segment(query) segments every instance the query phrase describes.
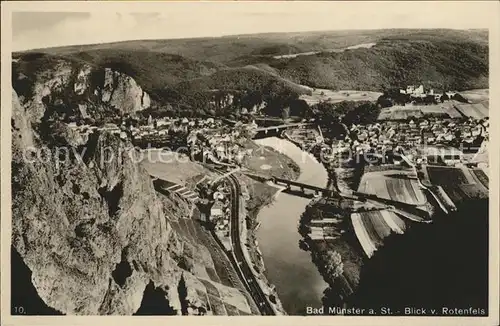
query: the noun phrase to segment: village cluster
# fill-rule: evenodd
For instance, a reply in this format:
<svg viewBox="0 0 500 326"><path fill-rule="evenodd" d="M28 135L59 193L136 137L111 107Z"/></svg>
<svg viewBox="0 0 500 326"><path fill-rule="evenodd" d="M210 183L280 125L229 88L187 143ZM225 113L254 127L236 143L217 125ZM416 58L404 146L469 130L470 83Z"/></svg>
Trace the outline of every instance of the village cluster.
<svg viewBox="0 0 500 326"><path fill-rule="evenodd" d="M444 107L439 107L441 114L430 114L421 108L437 109L433 106L414 106L410 105L401 107L404 112L411 111L413 107L422 114L417 117L407 116L385 116L386 112L382 112L377 123L359 125L353 124L347 127L345 138L334 142L328 152L335 153L344 153L348 152L352 155L367 153L371 153L383 159L383 153L405 153L412 152L412 155L406 155L407 158L414 159L416 163L427 163L427 159L434 150L435 155L440 155L444 163L448 165L454 165L462 162L462 152L472 152L478 149L482 142L489 139L489 118L487 114L487 107L484 103L472 104L462 104L448 103L451 105ZM404 92L418 95L432 93L432 89L426 93L421 86L417 88L410 86ZM417 152L421 155L413 155ZM445 114L451 112L456 114ZM398 164L400 160L393 163Z"/></svg>
<svg viewBox="0 0 500 326"><path fill-rule="evenodd" d="M429 88L425 89L423 85L416 86L414 85L408 85L405 89L401 89L399 90L401 94L411 95L409 96L412 98L422 98L428 96L433 96L437 102L440 100L443 93L436 93L435 94L434 89ZM457 92L452 91L443 92L450 98L453 97Z"/></svg>
<svg viewBox="0 0 500 326"><path fill-rule="evenodd" d="M216 191L212 193L213 204L210 210L210 221L213 225L216 232L220 233L224 237L229 237L229 229L231 212L230 205L230 193L226 186L222 183L217 186Z"/></svg>
<svg viewBox="0 0 500 326"><path fill-rule="evenodd" d="M130 139L134 145L142 147L167 148L174 151L180 147L185 147L193 158L205 162L233 165L241 165L245 157L252 154L252 150L244 148L244 142L254 136L257 125L254 120L247 124L237 122L230 126L226 122L212 118L202 119L192 119L184 118L180 119L166 118L154 119L150 116L145 124L130 124L125 120L119 124L109 123L102 126L78 125L74 122L67 125L71 130L80 134L89 134L96 130L105 130L118 136L123 140Z"/></svg>
<svg viewBox="0 0 500 326"><path fill-rule="evenodd" d="M191 131L187 138L187 144L194 158L206 162L207 159L214 163L233 165L241 166L245 157L252 154L252 150L244 147L244 142L253 137L253 133L257 125L253 122L249 124L244 124L238 123L230 129L228 126L223 126L213 129L214 128L195 129Z"/></svg>
<svg viewBox="0 0 500 326"><path fill-rule="evenodd" d="M424 144L433 145L446 145L448 146L464 144L473 144L479 142L484 138L488 138L488 129L489 123L488 119L481 120L469 119L467 122L458 124L452 121L447 121L432 118L419 121L399 122L395 121L364 125L352 125L350 129L351 135L346 136L344 143L351 146L355 149L363 149L368 150L372 148L377 150L390 149L400 146L406 149Z"/></svg>
<svg viewBox="0 0 500 326"><path fill-rule="evenodd" d="M371 161L372 163L383 162L384 153L404 153L413 152L406 156L411 159L415 159L415 163L426 163L427 156L431 155L433 149L435 155L442 156L445 163L449 165L454 165L461 162L462 152L473 148L477 149L483 140L488 138L488 129L489 123L488 119L479 120L471 119L464 123L458 124L452 121L428 119L417 122L413 121L407 122L386 122L364 125L351 125L350 134L343 139L334 142L329 150L331 154L349 153L353 156L357 154L372 153L372 157L380 157L379 161ZM421 153L420 157L412 156L417 152ZM399 164L401 160L396 160L392 163Z"/></svg>

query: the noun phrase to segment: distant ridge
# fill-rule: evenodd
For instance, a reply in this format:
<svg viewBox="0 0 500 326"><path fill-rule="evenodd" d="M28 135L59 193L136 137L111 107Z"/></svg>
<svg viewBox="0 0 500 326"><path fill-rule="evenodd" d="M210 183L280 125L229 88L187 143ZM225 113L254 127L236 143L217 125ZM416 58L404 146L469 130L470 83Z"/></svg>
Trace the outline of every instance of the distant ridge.
<svg viewBox="0 0 500 326"><path fill-rule="evenodd" d="M331 90L352 90L381 92L386 89L411 84L422 84L429 88L462 90L488 88L489 68L488 30L426 29L385 29L381 30L367 30L317 31L294 33L245 34L228 36L162 40L138 40L99 44L71 46L17 52L13 54L14 59L28 58L29 54L40 53L85 61L91 64L112 68L132 76L151 95L153 100L174 105L181 101L186 110L194 110L205 106L206 97L194 94L208 88L228 92L235 90L246 92L263 91L267 97L272 89L272 96L279 97L286 94L297 97L304 93L300 85ZM308 55L283 58L279 56L296 53L308 53ZM359 47L360 44L376 44L371 47ZM341 51L328 51L332 49L345 49Z"/></svg>

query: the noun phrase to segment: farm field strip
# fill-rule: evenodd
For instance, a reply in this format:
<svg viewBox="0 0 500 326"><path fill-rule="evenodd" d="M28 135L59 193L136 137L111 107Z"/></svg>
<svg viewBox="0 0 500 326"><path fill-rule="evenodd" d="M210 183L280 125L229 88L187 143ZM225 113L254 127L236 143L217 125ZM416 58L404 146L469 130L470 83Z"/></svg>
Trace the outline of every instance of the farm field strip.
<svg viewBox="0 0 500 326"><path fill-rule="evenodd" d="M404 203L416 205L423 202L419 202L411 181L411 180L407 179L391 178L386 178L386 184L387 188L390 195L390 199Z"/></svg>
<svg viewBox="0 0 500 326"><path fill-rule="evenodd" d="M483 186L479 184L470 184L468 185L460 185L459 187L464 194L469 198L473 198L478 197L483 198L487 198L489 193L487 189Z"/></svg>
<svg viewBox="0 0 500 326"><path fill-rule="evenodd" d="M228 313L225 308L223 302L220 297L220 294L216 286L211 283L211 282L207 280L201 279L200 281L202 282L205 287L207 292L208 302L211 309L215 315L228 315Z"/></svg>
<svg viewBox="0 0 500 326"><path fill-rule="evenodd" d="M392 231L399 234L403 234L406 228L405 224L403 220L393 213L387 210L380 211L380 212L387 225L391 228Z"/></svg>
<svg viewBox="0 0 500 326"><path fill-rule="evenodd" d="M389 192L385 183L384 177L379 174L373 173L365 173L362 178L360 185L358 188L358 191L373 194L375 194L380 197L385 198L390 198Z"/></svg>
<svg viewBox="0 0 500 326"><path fill-rule="evenodd" d="M441 114L445 112L444 109L444 107L437 105L430 105L426 106L418 106L418 110L419 109L425 114Z"/></svg>
<svg viewBox="0 0 500 326"><path fill-rule="evenodd" d="M437 196L442 203L446 207L449 209L456 209L455 205L453 201L446 191L444 190L442 186L437 186L436 196Z"/></svg>
<svg viewBox="0 0 500 326"><path fill-rule="evenodd" d="M361 220L361 215L358 213L352 213L351 216L353 227L356 235L365 253L370 258L377 249L372 241L369 236Z"/></svg>
<svg viewBox="0 0 500 326"><path fill-rule="evenodd" d="M455 107L451 106L445 106L444 105L443 110L449 117L453 119L457 119L462 117L462 115Z"/></svg>
<svg viewBox="0 0 500 326"><path fill-rule="evenodd" d="M298 98L305 100L309 105L313 105L321 101L323 101L331 103L335 103L343 101L370 101L375 102L383 94L379 92L367 91L345 90L335 91L327 89L316 89L312 91L312 95L302 95Z"/></svg>
<svg viewBox="0 0 500 326"><path fill-rule="evenodd" d="M485 174L483 170L479 169L473 169L472 171L474 175L481 184L487 189L489 189L489 177Z"/></svg>
<svg viewBox="0 0 500 326"><path fill-rule="evenodd" d="M225 253L216 242L215 240L207 231L203 230L200 224L196 223L194 225L200 235L199 241L210 251L214 265L215 271L221 280L220 284L234 288L240 291L246 299L252 314L258 314L259 312L258 308L249 293L247 292Z"/></svg>
<svg viewBox="0 0 500 326"><path fill-rule="evenodd" d="M431 183L437 185L462 184L466 184L467 180L461 168L442 167L436 166L427 166L427 170Z"/></svg>
<svg viewBox="0 0 500 326"><path fill-rule="evenodd" d="M441 186L446 193L450 198L452 202L456 205L464 200L469 198L469 197L463 190L460 186L456 185L443 185Z"/></svg>
<svg viewBox="0 0 500 326"><path fill-rule="evenodd" d="M417 108L403 107L398 107L395 106L391 107L382 109L377 119L377 120L381 121L386 120L405 120L411 117L420 118L424 116L421 110Z"/></svg>
<svg viewBox="0 0 500 326"><path fill-rule="evenodd" d="M387 210L382 210L380 211L374 211L355 213L351 214L352 222L356 236L363 250L368 257L371 257L378 247L383 246L383 239L390 235L391 233L402 234L406 231L406 225L404 221L394 213Z"/></svg>
<svg viewBox="0 0 500 326"><path fill-rule="evenodd" d="M477 176L475 170L481 170L479 169L472 169L448 167L427 166L427 170L429 174L431 183L435 185L441 186L444 191L454 205L456 205L464 200L475 197L479 197L484 198L488 196L488 190ZM445 196L442 194L440 195L447 201Z"/></svg>
<svg viewBox="0 0 500 326"><path fill-rule="evenodd" d="M220 296L220 294L216 286L209 281L207 280L201 279L200 281L202 282L206 289L208 294L211 295L215 296L219 298Z"/></svg>
<svg viewBox="0 0 500 326"><path fill-rule="evenodd" d="M220 278L216 272L214 268L210 267L206 267L207 274L209 275L210 280L211 280L215 282L221 283L221 279Z"/></svg>
<svg viewBox="0 0 500 326"><path fill-rule="evenodd" d="M468 90L460 92L461 95L470 100L473 101L477 102L481 102L489 99L489 89L475 89L471 90Z"/></svg>
<svg viewBox="0 0 500 326"><path fill-rule="evenodd" d="M422 190L419 185L417 180L411 179L403 176L397 177L392 177L383 173L375 172L369 172L364 175L358 188L360 192L370 193L376 195L381 198L392 200L412 205L421 205L426 202L426 198Z"/></svg>
<svg viewBox="0 0 500 326"><path fill-rule="evenodd" d="M397 179L393 180L387 179L385 179L385 184L387 188L389 196L389 198L393 199L397 201L401 201L400 198L400 197L404 197L397 191L399 190L401 191L402 190L400 186L399 188L397 184Z"/></svg>
<svg viewBox="0 0 500 326"><path fill-rule="evenodd" d="M361 222L365 229L370 239L375 246L375 249L379 247L383 244L382 240L377 233L372 221L369 217L369 215L364 214L366 213L362 213L360 214L361 218Z"/></svg>
<svg viewBox="0 0 500 326"><path fill-rule="evenodd" d="M446 115L452 118L459 118L463 116L451 105L445 105L443 102L442 104L432 105L426 105L418 106L418 107L425 116L446 116Z"/></svg>
<svg viewBox="0 0 500 326"><path fill-rule="evenodd" d="M220 298L209 293L208 295L210 303L211 308L215 315L223 316L227 316L228 314L226 310L223 302Z"/></svg>
<svg viewBox="0 0 500 326"><path fill-rule="evenodd" d="M391 234L391 229L384 219L379 210L366 215L367 218L373 226L379 238L382 240Z"/></svg>
<svg viewBox="0 0 500 326"><path fill-rule="evenodd" d="M223 302L224 306L228 314L228 315L232 316L236 316L240 315L240 310L232 305L228 304L229 303Z"/></svg>
<svg viewBox="0 0 500 326"><path fill-rule="evenodd" d="M203 233L199 233L203 235L199 238L202 243L209 251L213 261L215 273L219 276L221 284L240 289L243 289L237 285L239 285L237 281L233 279L236 276L232 274L230 263L225 254L219 247L215 240L211 239L210 235Z"/></svg>
<svg viewBox="0 0 500 326"><path fill-rule="evenodd" d="M463 115L477 119L481 119L486 117L489 116L489 110L482 104L484 103L477 103L475 104L464 104L456 105L457 110L461 112Z"/></svg>
<svg viewBox="0 0 500 326"><path fill-rule="evenodd" d="M427 202L427 199L422 188L417 180L412 179L410 180L409 181L409 185L408 187L409 191L413 192L414 195L416 199L416 204L421 204Z"/></svg>
<svg viewBox="0 0 500 326"><path fill-rule="evenodd" d="M433 105L409 105L405 106L397 105L391 107L383 108L379 115L378 120L404 120L411 117L416 118L420 118L426 116L445 116L447 115L451 118L460 118L464 115L482 118L489 115L488 109L482 104L454 104L457 102L452 101Z"/></svg>
<svg viewBox="0 0 500 326"><path fill-rule="evenodd" d="M477 178L474 178L472 169L466 168L462 168L463 173L466 179L468 184L474 184L478 183L476 179Z"/></svg>

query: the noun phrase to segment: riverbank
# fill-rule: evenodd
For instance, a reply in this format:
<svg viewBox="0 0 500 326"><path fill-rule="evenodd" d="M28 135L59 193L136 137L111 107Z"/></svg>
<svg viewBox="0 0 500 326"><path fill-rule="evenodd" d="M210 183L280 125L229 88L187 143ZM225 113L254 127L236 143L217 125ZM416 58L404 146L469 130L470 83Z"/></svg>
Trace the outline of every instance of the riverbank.
<svg viewBox="0 0 500 326"><path fill-rule="evenodd" d="M248 203L251 199L251 197L248 190L247 183L242 186L242 193L240 197L240 204L242 208L241 214L245 217L240 226L240 240L243 245L242 250L246 260L259 285L262 290L267 296L276 315L287 315L279 298L275 288L266 277L264 273L265 269L261 251L259 250L258 243L255 234L259 225L249 230L247 221L252 219L248 217L251 210L248 209ZM267 198L274 198L272 196ZM275 196L278 193L274 193Z"/></svg>
<svg viewBox="0 0 500 326"><path fill-rule="evenodd" d="M245 227L248 231L247 242L246 244L251 258L254 263L257 272L263 273L265 269L261 253L256 244L257 239L255 234L259 224L257 218L259 211L264 207L272 203L274 197L278 194L279 190L277 187L268 185L244 175L239 175L238 179L248 195L245 206L246 210L246 222ZM251 171L261 175L276 176L292 180L296 180L300 173L300 168L293 160L274 148L259 144L253 141L248 141L245 147L253 151L252 156L246 157L243 165Z"/></svg>
<svg viewBox="0 0 500 326"><path fill-rule="evenodd" d="M310 254L301 248L300 243L302 238L297 229L300 217L311 200L308 198L298 197L281 191L270 204L260 209L257 219L260 225L256 233L259 245L266 268L265 273L267 279L273 284L286 312L290 315L305 315L307 306L320 307L323 292L328 286L311 260ZM289 157L300 167L301 172L296 181L322 187L326 186L328 178L326 170L310 153L306 153L289 141L274 137L257 140L261 146L269 146Z"/></svg>
<svg viewBox="0 0 500 326"><path fill-rule="evenodd" d="M345 200L320 198L322 199L310 202L300 219L299 230L306 250L310 252L312 261L328 286L327 292L329 301L334 295L339 300L335 303L341 304L344 298L350 295L359 284L359 277L363 260L363 251L355 235L350 218L350 213L354 207L353 202ZM309 144L314 142L315 146L308 146L303 139L297 139L294 132L285 132L283 136L302 148L309 149L326 170L328 174L328 180L327 187L347 194L351 193L357 189L363 171L359 171L359 167L350 166L333 153L329 155L322 150L323 144L309 137ZM325 267L329 265L336 273L330 273ZM324 219L330 221L323 223Z"/></svg>
<svg viewBox="0 0 500 326"><path fill-rule="evenodd" d="M286 314L279 299L274 287L265 276L265 267L262 253L259 248L256 234L260 225L257 217L261 209L271 204L276 196L279 194L280 189L253 179L243 174L239 174L238 179L242 188L243 195L241 201L245 214L245 222L242 226L241 240L244 245L243 250L252 269L265 293L270 296L270 300L278 314ZM246 158L244 162L244 167L257 174L271 176L276 176L293 180L297 179L300 173L300 167L290 158L274 148L259 144L253 141L249 141L245 147L253 151L252 155Z"/></svg>

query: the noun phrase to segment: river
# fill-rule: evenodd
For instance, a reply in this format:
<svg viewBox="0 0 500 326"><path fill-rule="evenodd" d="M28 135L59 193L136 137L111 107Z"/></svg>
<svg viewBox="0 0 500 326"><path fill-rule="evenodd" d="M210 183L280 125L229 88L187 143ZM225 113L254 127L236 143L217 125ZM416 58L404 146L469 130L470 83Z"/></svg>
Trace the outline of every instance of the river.
<svg viewBox="0 0 500 326"><path fill-rule="evenodd" d="M298 231L298 222L310 199L295 196L280 192L272 204L262 208L258 215L261 225L257 232L257 237L266 268L266 276L270 283L275 285L279 297L286 312L291 315L305 315L306 306L320 307L323 293L327 286L311 259L310 253L299 248L299 241L301 237ZM306 153L289 141L275 137L256 140L257 144L271 147L290 157L297 163L301 170L298 181L322 187L326 186L328 179L327 170L311 155Z"/></svg>

